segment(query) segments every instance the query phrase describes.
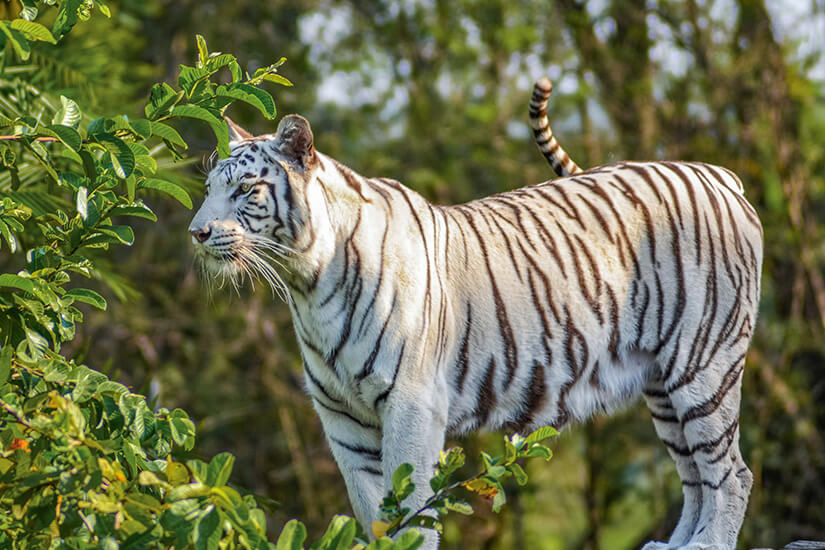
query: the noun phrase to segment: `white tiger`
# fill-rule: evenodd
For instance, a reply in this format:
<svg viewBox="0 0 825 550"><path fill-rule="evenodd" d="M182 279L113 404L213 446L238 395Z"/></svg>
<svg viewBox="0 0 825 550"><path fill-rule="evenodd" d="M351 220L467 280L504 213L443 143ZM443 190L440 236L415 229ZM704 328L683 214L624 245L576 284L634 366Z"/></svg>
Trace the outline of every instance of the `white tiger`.
<svg viewBox="0 0 825 550"><path fill-rule="evenodd" d="M550 88L539 82L532 106L533 126L543 152L571 176L453 206L436 206L392 179L363 177L315 149L309 123L297 114L284 117L275 134L253 137L232 123L232 156L218 162L207 178L205 201L189 226L197 250L211 271L234 277L255 271L286 293L302 355L307 388L346 483L356 517L369 529L396 468L405 461L415 466L412 510L428 497L428 482L447 435L482 429L528 430L545 424L559 428L599 412L609 412L642 395L651 410L656 430L676 463L684 494L683 513L668 543L649 543L646 548L735 548L753 477L740 456L738 420L743 364L757 314L763 234L755 210L744 200L740 180L726 169L699 163L627 162L581 171L552 139L544 109ZM426 548L437 548L437 537L429 531Z"/></svg>

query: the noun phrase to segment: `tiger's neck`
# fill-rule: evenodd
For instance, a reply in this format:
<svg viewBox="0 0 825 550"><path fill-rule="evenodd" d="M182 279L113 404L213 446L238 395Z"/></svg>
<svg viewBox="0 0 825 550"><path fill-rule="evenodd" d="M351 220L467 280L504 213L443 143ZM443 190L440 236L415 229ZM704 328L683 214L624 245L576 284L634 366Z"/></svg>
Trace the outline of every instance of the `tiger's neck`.
<svg viewBox="0 0 825 550"><path fill-rule="evenodd" d="M313 213L307 233L313 238L302 245L304 255L296 276L289 280L293 301L291 305L294 326L305 353L321 359L331 369L345 377L347 365L363 363L363 356L369 352L361 349L361 342L375 331L381 317L378 312L385 311L394 293L392 288L400 282L381 275L387 263L387 238L392 215L392 207L380 182L368 180L328 157L319 154L320 164L308 188L309 211Z"/></svg>

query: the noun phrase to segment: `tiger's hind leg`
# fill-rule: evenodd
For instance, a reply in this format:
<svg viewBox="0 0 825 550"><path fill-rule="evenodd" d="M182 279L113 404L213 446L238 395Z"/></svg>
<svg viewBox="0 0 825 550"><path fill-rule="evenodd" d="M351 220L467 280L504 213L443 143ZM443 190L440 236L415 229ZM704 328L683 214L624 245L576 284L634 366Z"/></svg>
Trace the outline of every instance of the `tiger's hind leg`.
<svg viewBox="0 0 825 550"><path fill-rule="evenodd" d="M702 487L697 484L701 478L698 468L686 440L675 410L661 380L653 380L648 383L643 393L647 405L650 410L657 434L665 445L669 454L675 462L678 474L683 483L683 506L679 521L667 543L655 542L648 543L643 550L653 550L667 548L678 548L689 541L697 525L702 507Z"/></svg>
<svg viewBox="0 0 825 550"><path fill-rule="evenodd" d="M719 369L709 366L687 369L676 378L665 383L665 390L676 414L686 446L679 449L692 459L699 477L681 477L686 494L701 491L700 511L692 532L687 542L678 541L682 548L697 549L734 549L744 516L752 483L752 475L742 459L739 448L739 414L742 378L745 356L744 350L733 348L727 353L719 353L713 360L724 368Z"/></svg>

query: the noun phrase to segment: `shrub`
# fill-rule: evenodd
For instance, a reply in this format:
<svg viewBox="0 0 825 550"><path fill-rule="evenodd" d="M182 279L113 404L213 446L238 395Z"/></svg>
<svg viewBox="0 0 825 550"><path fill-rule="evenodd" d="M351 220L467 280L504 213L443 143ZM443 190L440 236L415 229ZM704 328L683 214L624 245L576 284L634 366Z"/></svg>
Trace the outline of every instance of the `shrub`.
<svg viewBox="0 0 825 550"><path fill-rule="evenodd" d="M0 514L0 546L25 548L182 546L268 548L265 516L255 498L227 486L234 459L229 453L216 456L208 464L199 460L175 461L171 452L194 446L195 426L183 410L153 410L144 397L61 354L61 346L72 339L82 316L78 302L105 310L106 300L93 290L76 285L77 275L107 279L97 261L110 246L131 245L135 237L128 216L157 220L142 197L147 190L166 193L191 209L191 200L185 190L158 172L158 159L165 154L180 158L186 143L172 124L182 118L202 120L216 133L219 154L228 153L228 132L221 113L236 99L251 104L269 118L276 116L272 96L255 86L266 80L290 84L276 73L279 63L246 75L233 55L208 53L204 39L198 37L199 59L194 67L181 66L177 89L165 84L154 85L142 119L125 115L91 118L76 101L40 88L30 72L14 69L27 61L39 41L58 45L79 19L89 18L92 7L109 16L108 8L100 1L22 2L20 18L0 22L2 52L0 135L0 238L10 261L21 269L0 275ZM54 18L51 29L36 20L45 5ZM223 69L231 80L221 85L216 80Z"/></svg>

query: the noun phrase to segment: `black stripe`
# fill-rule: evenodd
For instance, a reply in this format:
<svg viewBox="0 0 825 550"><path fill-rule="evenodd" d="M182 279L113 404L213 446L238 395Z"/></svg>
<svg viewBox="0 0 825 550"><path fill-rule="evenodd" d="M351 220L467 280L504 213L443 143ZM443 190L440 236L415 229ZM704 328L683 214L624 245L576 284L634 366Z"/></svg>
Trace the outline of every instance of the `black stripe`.
<svg viewBox="0 0 825 550"><path fill-rule="evenodd" d="M332 436L328 436L330 441L331 441L337 445L371 460L378 461L382 461L382 453L381 449L372 449L361 445L348 443L336 438Z"/></svg>
<svg viewBox="0 0 825 550"><path fill-rule="evenodd" d="M466 328L461 342L459 346L459 352L457 358L456 368L458 372L456 383L456 391L460 394L462 393L469 366L469 350L470 336L472 324L472 307L471 302L467 301L467 312L465 317L466 321Z"/></svg>
<svg viewBox="0 0 825 550"><path fill-rule="evenodd" d="M475 234L479 243L486 264L488 276L490 281L493 294L497 318L499 326L499 331L504 342L504 353L507 373L504 385L506 389L512 379L518 366L518 352L515 338L510 324L505 305L498 288L493 272L488 250L483 238L472 216L461 210Z"/></svg>
<svg viewBox="0 0 825 550"><path fill-rule="evenodd" d="M474 413L479 418L479 426L484 426L489 418L489 415L497 403L497 397L495 389L495 376L496 366L495 357L491 355L485 375L479 388L478 397Z"/></svg>
<svg viewBox="0 0 825 550"><path fill-rule="evenodd" d="M365 362L360 372L356 375L355 379L360 382L362 380L372 373L374 367L374 363L379 353L385 332L393 313L394 313L397 300L397 292L393 294L393 299L390 310L387 314L385 321L380 331L377 339L372 351Z"/></svg>
<svg viewBox="0 0 825 550"><path fill-rule="evenodd" d="M403 357L406 345L406 340L402 345L399 354L398 360L396 364L394 372L392 381L390 385L385 391L378 395L374 401L373 405L373 409L376 411L380 402L386 400L395 387L396 380L399 372Z"/></svg>
<svg viewBox="0 0 825 550"><path fill-rule="evenodd" d="M725 374L723 378L722 383L718 389L710 399L700 405L695 406L687 410L681 420L683 426L693 420L711 415L719 408L730 390L736 385L744 368L744 363L745 353L735 360L732 367Z"/></svg>
<svg viewBox="0 0 825 550"><path fill-rule="evenodd" d="M304 361L303 368L304 366L304 371L307 376L316 387L321 390L322 394L329 400L336 404L343 404L342 401L331 396L327 389L325 387L312 372L308 365Z"/></svg>
<svg viewBox="0 0 825 550"><path fill-rule="evenodd" d="M714 483L707 481L703 480L698 482L686 481L682 480L682 485L695 487L702 486L710 488L714 490L718 490L729 476L732 470L732 467L729 467L718 483Z"/></svg>
<svg viewBox="0 0 825 550"><path fill-rule="evenodd" d="M332 413L337 414L346 418L366 429L375 430L380 430L380 427L361 420L344 411L336 409L327 405L318 399L314 399L314 401L326 410Z"/></svg>

